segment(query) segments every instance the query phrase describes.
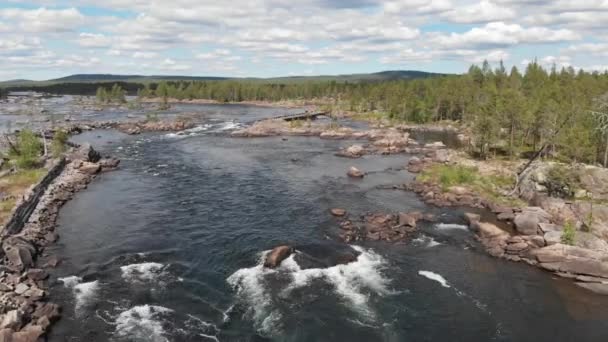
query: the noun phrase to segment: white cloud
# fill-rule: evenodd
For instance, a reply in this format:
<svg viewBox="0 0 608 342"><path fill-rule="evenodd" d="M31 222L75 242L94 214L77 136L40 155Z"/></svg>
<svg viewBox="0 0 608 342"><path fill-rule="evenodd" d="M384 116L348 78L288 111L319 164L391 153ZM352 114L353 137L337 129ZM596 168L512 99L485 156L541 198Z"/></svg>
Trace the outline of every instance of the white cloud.
<svg viewBox="0 0 608 342"><path fill-rule="evenodd" d="M0 18L13 22L20 30L28 32L41 32L45 33L56 32L63 32L73 30L84 23L84 16L76 8L60 9L59 10L43 8L30 10L11 8L0 9Z"/></svg>
<svg viewBox="0 0 608 342"><path fill-rule="evenodd" d="M554 30L542 27L523 27L518 24L507 24L503 22L486 23L483 27L476 27L464 33L438 34L434 37L432 37L432 41L444 48L477 47L508 46L520 44L535 43L553 43L577 40L581 38L578 34L570 30L564 29Z"/></svg>
<svg viewBox="0 0 608 342"><path fill-rule="evenodd" d="M478 3L466 6L458 6L453 9L442 14L442 17L454 23L479 23L497 21L501 21L516 18L516 13L513 9L503 6L498 5L490 1L484 0Z"/></svg>
<svg viewBox="0 0 608 342"><path fill-rule="evenodd" d="M83 47L100 48L107 47L111 44L112 38L108 37L103 34L89 33L83 33L85 32L79 34L78 44Z"/></svg>
<svg viewBox="0 0 608 342"><path fill-rule="evenodd" d="M458 0L235 0L224 2L209 0L120 0L92 1L12 0L0 10L0 55L4 57L0 72L7 74L7 70L21 70L25 79L30 73L43 73L50 68L90 68L91 72L102 70L113 72L136 70L141 73L178 72L203 74L224 72L260 76L264 73L300 73L304 69L332 73L335 67L348 63L351 71L357 73L365 60L365 69L382 68L387 64L415 66L417 62L428 62L453 72L465 71L469 64L485 60L494 61L541 57L542 63L561 65L604 65L603 60L608 54L605 24L608 20L608 0ZM88 5L111 10L100 14L79 9Z"/></svg>

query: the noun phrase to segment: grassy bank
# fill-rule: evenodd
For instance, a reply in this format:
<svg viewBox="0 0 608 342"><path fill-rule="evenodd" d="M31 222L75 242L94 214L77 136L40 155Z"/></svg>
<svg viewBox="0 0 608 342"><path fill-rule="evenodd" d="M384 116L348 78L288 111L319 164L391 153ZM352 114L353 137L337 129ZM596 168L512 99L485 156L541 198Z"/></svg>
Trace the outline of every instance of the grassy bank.
<svg viewBox="0 0 608 342"><path fill-rule="evenodd" d="M425 168L417 178L417 181L439 184L444 192L448 191L453 187L458 186L466 188L495 203L513 206L524 206L525 204L522 200L507 195L514 185L514 179L505 175L494 174L490 175L478 173L478 168L459 165L441 165L437 164Z"/></svg>

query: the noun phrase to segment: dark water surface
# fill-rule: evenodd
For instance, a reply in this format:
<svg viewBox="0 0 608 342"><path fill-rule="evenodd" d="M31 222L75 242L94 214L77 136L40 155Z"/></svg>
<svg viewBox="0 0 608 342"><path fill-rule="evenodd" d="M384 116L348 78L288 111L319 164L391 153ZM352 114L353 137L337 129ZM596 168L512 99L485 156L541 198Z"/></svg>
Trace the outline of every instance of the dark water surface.
<svg viewBox="0 0 608 342"><path fill-rule="evenodd" d="M53 329L50 341L487 341L606 341L608 337L608 299L585 292L565 281L532 267L491 258L482 253L455 210L438 211L427 207L410 192L377 189L379 185L398 184L410 181L413 176L403 169L408 156L369 156L356 160L334 157L334 151L350 142L290 137L286 142L279 138L245 139L229 137L227 133L243 112L247 118L272 114L270 109L238 106L221 108L200 124L202 128L177 135L154 134L131 137L114 132L91 132L76 139L89 140L103 151L122 158L121 169L101 176L61 210L58 230L61 241L47 252L61 256L63 262L53 273L52 299L62 304L65 315ZM361 253L357 261L345 266L302 268L292 256L278 270L265 270L259 265L262 253L281 243L294 244L299 254L324 259L348 248L335 240L337 221L327 212L334 207L344 207L354 216L370 211L434 211L445 224L423 225L415 239L407 244L364 243L356 247ZM363 181L349 180L344 173L352 165L371 173Z"/></svg>

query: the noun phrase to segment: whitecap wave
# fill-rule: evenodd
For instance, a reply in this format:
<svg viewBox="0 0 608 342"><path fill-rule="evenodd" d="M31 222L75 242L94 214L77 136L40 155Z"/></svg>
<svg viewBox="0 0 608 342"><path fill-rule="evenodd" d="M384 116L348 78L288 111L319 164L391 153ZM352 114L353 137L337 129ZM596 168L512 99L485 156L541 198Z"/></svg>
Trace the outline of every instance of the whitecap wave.
<svg viewBox="0 0 608 342"><path fill-rule="evenodd" d="M458 224L440 223L436 225L437 230L438 229L447 230L455 230L453 229L462 230L466 230L470 229L467 227L469 226Z"/></svg>
<svg viewBox="0 0 608 342"><path fill-rule="evenodd" d="M96 299L99 288L99 281L97 280L89 282L82 283L83 278L76 276L67 276L69 277L59 278L57 279L62 282L66 288L72 289L75 299L75 310L77 314L85 307L89 305Z"/></svg>
<svg viewBox="0 0 608 342"><path fill-rule="evenodd" d="M158 280L165 275L165 270L166 266L162 264L153 262L147 262L143 263L132 264L120 267L123 279L129 282L135 283L136 282L152 282Z"/></svg>
<svg viewBox="0 0 608 342"><path fill-rule="evenodd" d="M265 333L273 333L280 329L281 313L274 307L272 294L266 286L265 278L270 275L289 275L290 281L278 292L285 296L293 290L307 286L316 280L322 280L332 285L335 293L345 300L348 307L359 313L362 319L373 322L377 316L369 304L369 294L374 293L381 296L395 294L393 290L389 289L389 279L383 276L382 271L386 265L386 261L379 255L370 250L366 250L357 246L353 246L360 254L356 261L343 265L338 265L326 268L317 268L301 269L295 259L293 254L282 262L280 267L274 270L263 267L263 261L267 251L262 253L258 263L255 267L239 269L226 280L237 290L237 298L244 301L252 312L252 317L256 328Z"/></svg>
<svg viewBox="0 0 608 342"><path fill-rule="evenodd" d="M385 265L385 261L380 255L357 246L353 246L360 254L355 262L342 265L338 265L326 268L314 268L302 270L294 259L294 255L291 256L282 263L281 268L287 269L291 274L293 280L287 289L288 290L304 286L316 279L323 279L333 285L335 292L351 303L353 308L363 309L364 313L369 315L373 315L367 304L369 297L363 291L367 289L372 291L380 295L386 295L395 293L388 288L389 280L382 275L381 271Z"/></svg>
<svg viewBox="0 0 608 342"><path fill-rule="evenodd" d="M449 288L451 287L445 278L439 274L429 271L419 271L418 274L431 280L435 281L439 283L444 287Z"/></svg>
<svg viewBox="0 0 608 342"><path fill-rule="evenodd" d="M82 277L74 276L66 276L68 277L58 278L58 281L62 282L66 288L72 288L78 284L83 280Z"/></svg>
<svg viewBox="0 0 608 342"><path fill-rule="evenodd" d="M170 341L166 336L166 332L163 326L163 317L174 311L161 306L147 305L147 304L134 307L119 314L115 322L116 326L114 334L116 337L123 338L129 341L142 341L161 342Z"/></svg>
<svg viewBox="0 0 608 342"><path fill-rule="evenodd" d="M271 269L265 268L263 265L266 255L269 251L265 251L260 254L258 264L253 267L240 269L227 278L227 282L237 291L237 297L248 305L251 311L253 320L257 328L266 333L271 333L273 329L265 322L274 314L276 319L277 314L273 313L272 303L270 295L267 291L264 282L265 275L276 273L276 271Z"/></svg>
<svg viewBox="0 0 608 342"><path fill-rule="evenodd" d="M205 131L209 130L212 126L211 124L206 124L202 125L199 125L192 128L177 132L165 134L165 137L170 138L180 138L197 135L198 134Z"/></svg>
<svg viewBox="0 0 608 342"><path fill-rule="evenodd" d="M229 121L222 123L222 125L216 130L221 131L233 130L241 128L244 126L242 124L234 121Z"/></svg>
<svg viewBox="0 0 608 342"><path fill-rule="evenodd" d="M429 248L435 247L439 245L442 245L442 243L438 242L432 237L425 235L424 235L412 240L415 243L423 246Z"/></svg>

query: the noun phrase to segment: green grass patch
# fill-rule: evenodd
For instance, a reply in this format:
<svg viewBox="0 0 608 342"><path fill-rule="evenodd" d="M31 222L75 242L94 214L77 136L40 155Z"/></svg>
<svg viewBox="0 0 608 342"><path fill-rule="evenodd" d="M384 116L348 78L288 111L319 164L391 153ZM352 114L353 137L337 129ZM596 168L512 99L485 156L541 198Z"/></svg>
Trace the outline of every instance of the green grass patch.
<svg viewBox="0 0 608 342"><path fill-rule="evenodd" d="M11 175L0 178L0 192L12 198L5 201L0 201L0 223L4 223L8 218L9 215L16 203L16 199L21 197L27 189L29 189L32 185L36 183L46 174L47 170L45 169L30 169L26 170L23 170Z"/></svg>
<svg viewBox="0 0 608 342"><path fill-rule="evenodd" d="M366 112L362 113L353 114L352 119L356 120L365 121L380 121L389 119L389 115L383 112Z"/></svg>
<svg viewBox="0 0 608 342"><path fill-rule="evenodd" d="M561 240L562 243L568 245L574 245L576 232L573 224L569 221L567 221L564 226L564 229L562 233Z"/></svg>
<svg viewBox="0 0 608 342"><path fill-rule="evenodd" d="M435 183L440 185L443 191L446 192L453 186L462 186L467 188L485 198L495 203L518 207L524 206L524 202L517 198L502 195L513 188L515 180L511 177L499 175L481 175L476 168L458 165L434 165L422 172L417 178L418 181Z"/></svg>

